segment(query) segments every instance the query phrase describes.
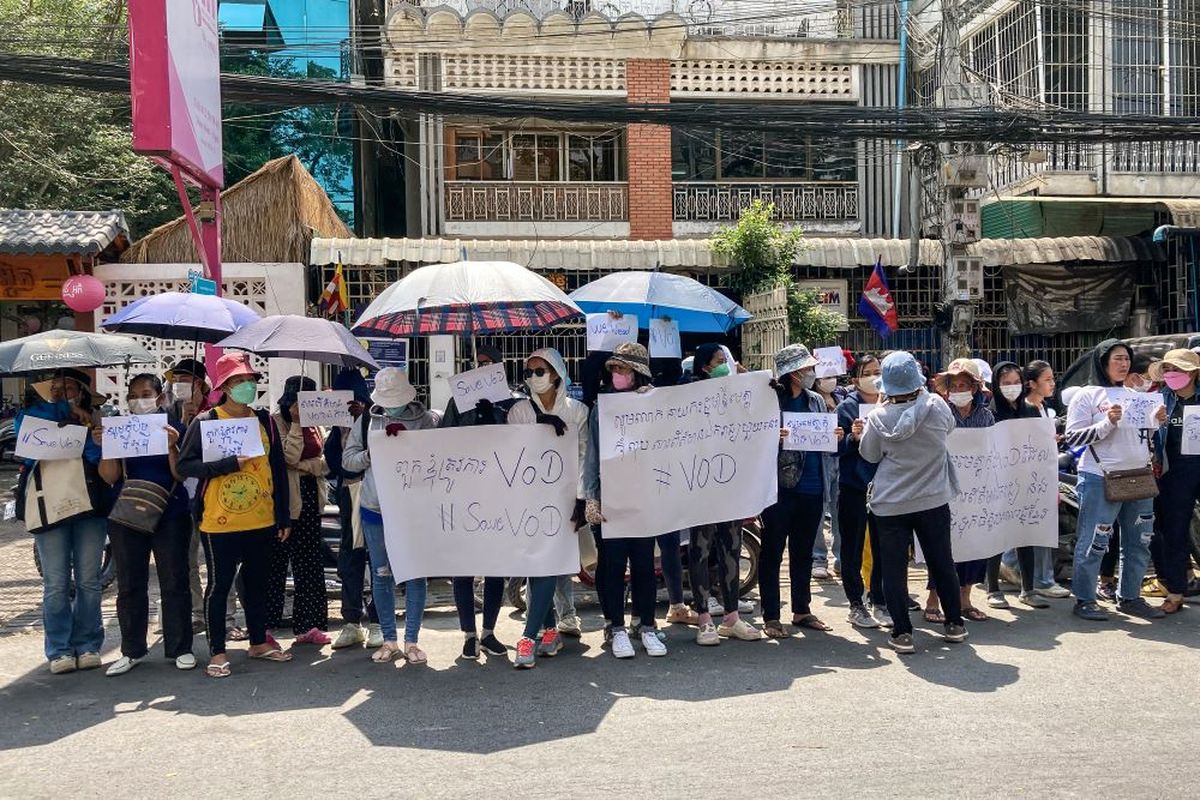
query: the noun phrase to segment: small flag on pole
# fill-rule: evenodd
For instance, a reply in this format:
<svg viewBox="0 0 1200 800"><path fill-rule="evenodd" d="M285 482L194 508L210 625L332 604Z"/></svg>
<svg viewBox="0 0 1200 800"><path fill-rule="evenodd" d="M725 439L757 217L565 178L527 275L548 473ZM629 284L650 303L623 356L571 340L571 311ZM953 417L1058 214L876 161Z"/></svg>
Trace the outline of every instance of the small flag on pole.
<svg viewBox="0 0 1200 800"><path fill-rule="evenodd" d="M320 305L324 313L328 315L334 315L345 312L349 309L347 289L343 273L343 267L339 259L333 276L325 288L320 299Z"/></svg>
<svg viewBox="0 0 1200 800"><path fill-rule="evenodd" d="M860 313L882 337L886 338L898 329L898 320L895 303L892 297L881 262L881 257L877 257L873 272L864 288L857 307Z"/></svg>

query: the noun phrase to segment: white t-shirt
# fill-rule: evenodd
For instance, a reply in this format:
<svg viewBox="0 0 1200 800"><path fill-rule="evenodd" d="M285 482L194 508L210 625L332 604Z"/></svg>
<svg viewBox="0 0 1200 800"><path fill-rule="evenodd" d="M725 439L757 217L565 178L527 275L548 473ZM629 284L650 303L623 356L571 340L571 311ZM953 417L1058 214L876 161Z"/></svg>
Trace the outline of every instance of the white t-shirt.
<svg viewBox="0 0 1200 800"><path fill-rule="evenodd" d="M1066 439L1071 448L1086 446L1079 461L1078 470L1100 475L1105 471L1135 469L1150 464L1150 431L1142 431L1126 423L1111 424L1107 414L1110 404L1105 386L1087 386L1080 389L1073 398L1067 412ZM1092 453L1093 448L1102 465L1097 465Z"/></svg>

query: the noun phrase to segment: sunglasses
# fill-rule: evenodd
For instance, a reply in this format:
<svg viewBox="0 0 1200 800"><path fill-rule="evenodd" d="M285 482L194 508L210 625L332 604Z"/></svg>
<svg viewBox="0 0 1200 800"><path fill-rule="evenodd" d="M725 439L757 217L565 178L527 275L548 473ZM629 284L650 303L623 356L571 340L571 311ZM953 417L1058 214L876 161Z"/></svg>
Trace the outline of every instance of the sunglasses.
<svg viewBox="0 0 1200 800"><path fill-rule="evenodd" d="M523 377L527 379L534 376L541 377L547 375L548 371L546 368L540 367L539 368L531 369L526 368L523 372Z"/></svg>

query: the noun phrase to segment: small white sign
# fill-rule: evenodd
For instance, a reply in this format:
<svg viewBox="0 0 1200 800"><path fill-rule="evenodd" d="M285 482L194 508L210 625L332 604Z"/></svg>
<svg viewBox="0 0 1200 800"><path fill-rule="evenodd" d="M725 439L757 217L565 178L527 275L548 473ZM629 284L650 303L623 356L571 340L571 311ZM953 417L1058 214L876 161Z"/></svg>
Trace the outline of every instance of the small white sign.
<svg viewBox="0 0 1200 800"><path fill-rule="evenodd" d="M782 412L782 425L789 430L789 436L784 442L784 449L804 451L833 453L837 451L837 415L833 413Z"/></svg>
<svg viewBox="0 0 1200 800"><path fill-rule="evenodd" d="M1185 455L1200 455L1200 406L1184 406L1181 453Z"/></svg>
<svg viewBox="0 0 1200 800"><path fill-rule="evenodd" d="M1108 401L1112 404L1119 404L1122 408L1122 417L1118 425L1140 429L1153 429L1158 428L1159 424L1155 418L1158 410L1164 406L1162 396L1157 393L1145 393L1135 392L1123 387L1112 387L1107 390Z"/></svg>
<svg viewBox="0 0 1200 800"><path fill-rule="evenodd" d="M319 391L299 392L297 396L297 406L299 410L299 423L303 426L336 427L350 427L355 420L349 409L349 405L355 398L352 390L337 390L335 391Z"/></svg>
<svg viewBox="0 0 1200 800"><path fill-rule="evenodd" d="M652 319L649 334L649 357L654 358L681 358L682 353L679 327L677 321L669 319Z"/></svg>
<svg viewBox="0 0 1200 800"><path fill-rule="evenodd" d="M149 414L103 418L102 456L106 459L115 459L162 455L167 454L167 414Z"/></svg>
<svg viewBox="0 0 1200 800"><path fill-rule="evenodd" d="M615 317L607 313L600 314L588 314L586 318L587 332L586 345L589 352L597 351L608 352L615 350L617 345L624 342L636 342L638 334L638 317L631 315Z"/></svg>
<svg viewBox="0 0 1200 800"><path fill-rule="evenodd" d="M870 414L877 406L877 404L865 403L860 403L859 408L858 419L866 420Z"/></svg>
<svg viewBox="0 0 1200 800"><path fill-rule="evenodd" d="M460 373L448 379L456 407L461 413L474 408L478 402L485 399L494 403L509 399L511 395L504 366L500 364L492 364Z"/></svg>
<svg viewBox="0 0 1200 800"><path fill-rule="evenodd" d="M15 454L18 458L37 460L53 460L74 458L82 455L88 432L85 426L72 424L61 427L56 422L30 416L23 416L17 435Z"/></svg>
<svg viewBox="0 0 1200 800"><path fill-rule="evenodd" d="M203 463L214 462L230 456L265 456L261 435L260 424L256 415L244 418L209 420L201 420L202 454Z"/></svg>
<svg viewBox="0 0 1200 800"><path fill-rule="evenodd" d="M847 373L847 364L844 353L840 347L825 347L816 349L813 354L819 361L816 367L816 378L841 376Z"/></svg>

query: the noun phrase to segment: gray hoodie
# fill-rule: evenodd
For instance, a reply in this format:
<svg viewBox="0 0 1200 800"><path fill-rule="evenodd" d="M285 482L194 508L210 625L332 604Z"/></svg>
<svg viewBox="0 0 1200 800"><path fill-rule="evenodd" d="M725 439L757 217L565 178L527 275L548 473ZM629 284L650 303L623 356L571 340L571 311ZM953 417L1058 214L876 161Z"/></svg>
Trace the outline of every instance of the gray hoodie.
<svg viewBox="0 0 1200 800"><path fill-rule="evenodd" d="M915 400L901 404L883 404L873 410L868 418L859 447L859 453L867 461L879 465L872 485L869 504L873 513L880 516L896 516L930 510L948 503L957 493L957 480L947 452L946 438L957 427L951 410L941 397L922 391Z"/></svg>
<svg viewBox="0 0 1200 800"><path fill-rule="evenodd" d="M414 400L405 407L397 419L388 418L377 405L357 420L351 428L342 456L343 469L350 472L364 472L359 505L372 511L379 512L380 506L371 463L367 439L370 430L385 430L388 424L394 422L402 423L406 430L424 430L437 428L436 418L418 401Z"/></svg>

